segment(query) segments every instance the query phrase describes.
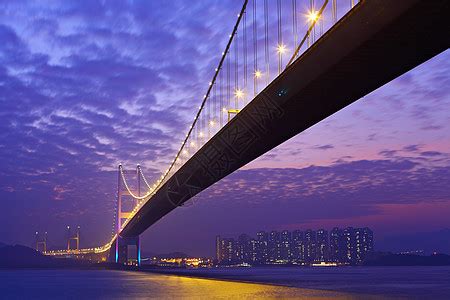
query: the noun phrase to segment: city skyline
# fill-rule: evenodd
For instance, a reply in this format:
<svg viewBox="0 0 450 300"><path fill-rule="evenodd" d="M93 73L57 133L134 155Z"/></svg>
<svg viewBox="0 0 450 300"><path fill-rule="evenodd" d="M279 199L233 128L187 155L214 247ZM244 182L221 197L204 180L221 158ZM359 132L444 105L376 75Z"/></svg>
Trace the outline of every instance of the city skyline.
<svg viewBox="0 0 450 300"><path fill-rule="evenodd" d="M256 236L252 237L246 234L240 234L238 238L216 236L216 260L219 265L238 265L243 263L253 265L282 264L312 265L317 264L340 265L359 265L363 263L368 255L374 253L374 233L369 227L358 228L348 227L343 229L335 227L329 231L322 229L313 230L309 229L303 231L298 229L291 232L287 230L266 232L262 231L257 232Z"/></svg>
<svg viewBox="0 0 450 300"><path fill-rule="evenodd" d="M15 1L3 1L0 12L1 62L0 75L2 94L0 111L2 115L0 155L2 162L0 191L7 213L3 222L14 225L0 227L1 242L33 245L35 231L49 232L55 244L64 244L65 227L80 225L84 233L82 243L90 248L108 240L113 219L117 164L121 162L130 169L139 163L150 177L158 178L168 162L166 153L173 154L188 127L228 36L222 29L231 28L241 3L217 1L214 5L177 3L153 3L142 6L129 4L105 6L98 4L79 3L27 6ZM350 226L368 225L381 236L434 231L449 228L450 196L447 187L450 183L450 139L448 123L450 52L447 50L281 145L199 195L188 205L173 212L143 235L143 247L159 253L179 249L189 253L210 254L209 242L216 233L239 232L245 227L250 232L266 228L327 227L331 224ZM198 22L198 15L214 21ZM163 10L169 13L163 17L158 13Z"/></svg>

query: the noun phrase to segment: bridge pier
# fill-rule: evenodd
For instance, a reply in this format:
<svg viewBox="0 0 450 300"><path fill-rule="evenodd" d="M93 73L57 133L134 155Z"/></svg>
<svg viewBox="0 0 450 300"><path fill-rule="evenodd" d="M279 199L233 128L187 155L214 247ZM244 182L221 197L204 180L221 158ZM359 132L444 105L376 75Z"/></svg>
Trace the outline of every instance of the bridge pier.
<svg viewBox="0 0 450 300"><path fill-rule="evenodd" d="M135 265L140 266L141 262L140 240L139 235L135 237L119 237L116 239L115 256L115 262L119 264L126 265ZM135 248L135 255L133 255L133 249L130 249L130 246Z"/></svg>

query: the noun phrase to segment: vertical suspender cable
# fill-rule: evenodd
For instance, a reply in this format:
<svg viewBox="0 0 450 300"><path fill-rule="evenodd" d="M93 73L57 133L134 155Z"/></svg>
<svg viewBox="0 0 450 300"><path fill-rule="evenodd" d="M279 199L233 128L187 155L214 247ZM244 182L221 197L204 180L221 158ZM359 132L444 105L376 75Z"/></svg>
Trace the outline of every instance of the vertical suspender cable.
<svg viewBox="0 0 450 300"><path fill-rule="evenodd" d="M259 77L258 62L257 39L257 35L256 14L256 0L253 0L252 26L253 32L252 39L253 37L253 56L254 60L253 73L253 78L254 80L253 85L254 95L255 97L258 91L257 80L258 75Z"/></svg>
<svg viewBox="0 0 450 300"><path fill-rule="evenodd" d="M282 73L281 72L282 64L282 56L283 46L282 41L281 22L281 0L277 0L277 11L278 39L278 43L277 47L278 53L278 74Z"/></svg>
<svg viewBox="0 0 450 300"><path fill-rule="evenodd" d="M213 89L213 95L214 99L213 106L213 124L213 135L214 133L214 129L216 125L217 121L217 88L216 84L214 84Z"/></svg>
<svg viewBox="0 0 450 300"><path fill-rule="evenodd" d="M333 24L337 22L337 0L332 0L332 16Z"/></svg>
<svg viewBox="0 0 450 300"><path fill-rule="evenodd" d="M316 26L314 24L312 35L311 45L315 42L316 30L315 31ZM311 12L316 13L315 10L314 0L310 0L311 10Z"/></svg>
<svg viewBox="0 0 450 300"><path fill-rule="evenodd" d="M231 79L230 61L229 54L227 57L227 112L231 107L230 103L231 101L231 84L230 79Z"/></svg>
<svg viewBox="0 0 450 300"><path fill-rule="evenodd" d="M238 107L238 97L237 97L239 89L239 76L238 72L239 64L239 54L238 43L239 39L236 37L234 41L235 42L234 46L235 54L234 68L235 74L235 79L234 77L235 85L235 108L237 111ZM237 31L236 34L237 36Z"/></svg>
<svg viewBox="0 0 450 300"><path fill-rule="evenodd" d="M211 128L210 123L212 119L211 118L211 106L213 99L212 101L210 96L208 99L207 97L207 111L206 126L205 130L208 129L208 141L211 137Z"/></svg>
<svg viewBox="0 0 450 300"><path fill-rule="evenodd" d="M223 125L223 111L224 107L223 98L223 72L221 71L219 78L219 82L220 84L219 89L220 105L219 109L220 119L220 129Z"/></svg>
<svg viewBox="0 0 450 300"><path fill-rule="evenodd" d="M265 77L266 75L266 84L269 85L270 75L269 56L269 40L268 42L269 34L269 27L268 29L269 23L268 25L269 19L268 4L268 0L264 0L264 10L265 38L265 56L266 72Z"/></svg>
<svg viewBox="0 0 450 300"><path fill-rule="evenodd" d="M242 27L243 33L243 108L246 104L247 88L247 80L248 82L247 73L247 23L247 12L244 12L243 19L243 29Z"/></svg>
<svg viewBox="0 0 450 300"><path fill-rule="evenodd" d="M297 46L298 40L298 35L297 30L298 32L297 21L297 0L292 0L292 23L293 29L294 45L293 49L295 50Z"/></svg>

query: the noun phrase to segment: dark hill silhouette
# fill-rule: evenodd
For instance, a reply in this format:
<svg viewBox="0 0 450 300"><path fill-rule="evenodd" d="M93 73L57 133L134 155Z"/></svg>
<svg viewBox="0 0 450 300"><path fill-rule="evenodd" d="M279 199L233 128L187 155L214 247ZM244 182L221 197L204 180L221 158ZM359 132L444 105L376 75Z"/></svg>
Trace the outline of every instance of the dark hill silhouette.
<svg viewBox="0 0 450 300"><path fill-rule="evenodd" d="M80 266L87 265L87 263L82 261L77 261L72 259L60 258L55 258L46 256L35 250L26 246L18 245L11 246L7 245L0 248L0 268L47 268L70 267L75 267Z"/></svg>

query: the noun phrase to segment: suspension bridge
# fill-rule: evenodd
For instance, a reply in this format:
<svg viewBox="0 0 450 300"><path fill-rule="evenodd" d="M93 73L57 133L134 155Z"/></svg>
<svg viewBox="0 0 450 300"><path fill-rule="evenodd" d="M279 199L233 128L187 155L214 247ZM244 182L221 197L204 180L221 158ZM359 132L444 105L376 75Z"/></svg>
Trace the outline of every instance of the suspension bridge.
<svg viewBox="0 0 450 300"><path fill-rule="evenodd" d="M130 171L119 165L118 174L117 205L113 235L107 244L96 248L69 250L44 251L49 256L102 254L111 261L124 264L129 262L128 246L133 245L136 250L136 263L140 265L140 246L139 235L164 216L216 182L280 144L448 48L449 44L449 24L447 19L450 3L445 0L404 0L400 1L378 0L245 0L223 51L218 57L218 63L204 95L199 101L199 108L187 133L170 165L155 182L148 182L140 166ZM129 211L122 210L125 197L132 199L134 205ZM138 178L134 190L125 178L131 174Z"/></svg>

